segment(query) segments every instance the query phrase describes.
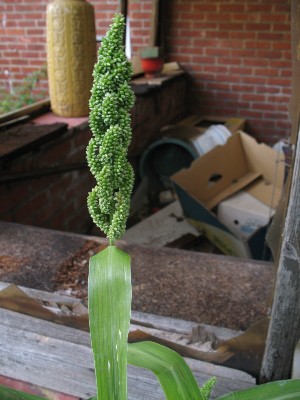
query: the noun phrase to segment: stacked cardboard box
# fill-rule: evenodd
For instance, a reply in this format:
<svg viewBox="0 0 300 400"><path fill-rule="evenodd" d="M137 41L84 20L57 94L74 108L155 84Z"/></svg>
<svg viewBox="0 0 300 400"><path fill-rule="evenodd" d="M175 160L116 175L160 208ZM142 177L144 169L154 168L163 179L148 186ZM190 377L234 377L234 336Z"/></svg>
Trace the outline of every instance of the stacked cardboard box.
<svg viewBox="0 0 300 400"><path fill-rule="evenodd" d="M265 236L269 221L277 207L282 191L284 176L284 155L275 151L270 147L264 144L259 144L255 139L243 132L240 131L230 137L224 145L219 145L193 162L190 168L181 170L171 177L186 217L195 226L212 242L222 251L226 254L235 256L259 259L263 259L265 252ZM247 234L233 229L232 224L242 225L246 218L246 214L256 213L256 221L252 224L251 233L249 225ZM238 198L233 197L236 193L240 193ZM220 213L222 218L218 218L218 208ZM257 222L260 217L260 223Z"/></svg>

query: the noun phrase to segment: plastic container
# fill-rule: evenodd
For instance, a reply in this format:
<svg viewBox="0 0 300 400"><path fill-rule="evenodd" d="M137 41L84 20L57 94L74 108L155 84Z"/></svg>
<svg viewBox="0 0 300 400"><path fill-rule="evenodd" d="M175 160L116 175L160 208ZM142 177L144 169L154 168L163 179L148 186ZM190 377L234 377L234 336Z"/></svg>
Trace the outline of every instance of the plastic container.
<svg viewBox="0 0 300 400"><path fill-rule="evenodd" d="M187 135L186 139L173 137L166 137L153 143L146 149L142 155L139 166L140 177L148 177L150 186L154 187L158 190L169 189L172 185L169 178L178 171L184 168L188 168L192 162L200 156L209 151L219 144L225 144L231 133L224 125L213 125L206 130L205 133L194 134ZM164 130L164 134L178 132L178 136L182 133L180 129L175 131L171 128Z"/></svg>
<svg viewBox="0 0 300 400"><path fill-rule="evenodd" d="M169 177L178 171L183 168L189 167L192 161L198 157L197 151L195 149L190 143L174 138L165 138L152 143L142 154L139 166L139 171L141 178L148 176L150 187L155 187L157 190L171 188Z"/></svg>

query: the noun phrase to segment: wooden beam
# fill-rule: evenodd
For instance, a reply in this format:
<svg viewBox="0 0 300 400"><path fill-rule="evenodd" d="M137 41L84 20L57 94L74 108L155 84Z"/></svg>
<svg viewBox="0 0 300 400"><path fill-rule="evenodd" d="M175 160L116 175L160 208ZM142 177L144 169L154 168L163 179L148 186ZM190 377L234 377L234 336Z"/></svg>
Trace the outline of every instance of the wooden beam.
<svg viewBox="0 0 300 400"><path fill-rule="evenodd" d="M157 45L158 26L159 16L159 0L152 0L152 5L151 22L150 33L149 42L149 46L151 46L152 47Z"/></svg>
<svg viewBox="0 0 300 400"><path fill-rule="evenodd" d="M95 386L94 365L89 334L80 330L60 325L0 308L0 379L4 376L25 382L54 391L82 398L87 399L95 394ZM186 362L190 365L197 381L201 385L213 376L217 376L217 382L212 395L212 399L216 399L225 394L238 390L246 389L255 385L254 378L243 372L220 366L216 366L202 361L185 358ZM165 398L158 382L152 373L144 369L128 366L128 400L135 400L145 399L150 400L161 400Z"/></svg>
<svg viewBox="0 0 300 400"><path fill-rule="evenodd" d="M288 188L288 192L286 213L282 228L278 259L278 267L275 290L271 315L265 350L260 377L261 382L285 379L290 378L294 349L300 337L300 226L300 137L298 133L295 151L294 162L290 172L291 176L291 182Z"/></svg>

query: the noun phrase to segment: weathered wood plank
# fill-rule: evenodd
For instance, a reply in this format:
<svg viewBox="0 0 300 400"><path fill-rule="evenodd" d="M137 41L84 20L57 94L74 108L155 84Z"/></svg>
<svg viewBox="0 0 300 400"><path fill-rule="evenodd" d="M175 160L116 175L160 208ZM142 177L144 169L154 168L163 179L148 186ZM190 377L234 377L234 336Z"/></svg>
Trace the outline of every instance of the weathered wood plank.
<svg viewBox="0 0 300 400"><path fill-rule="evenodd" d="M231 329L204 324L199 324L195 322L179 319L157 315L140 312L136 311L132 311L131 316L131 322L138 325L162 330L172 332L183 334L187 334L191 333L192 329L201 326L207 331L213 334L220 340L227 340L232 338L240 334L242 332L231 330Z"/></svg>
<svg viewBox="0 0 300 400"><path fill-rule="evenodd" d="M48 292L31 288L23 287L25 286L21 286L17 285L24 293L33 298L41 301L50 302L54 302L70 304L78 304L82 302L81 299L80 299L70 296L57 293ZM3 290L11 285L11 283L5 282L1 282L0 280L0 291Z"/></svg>
<svg viewBox="0 0 300 400"><path fill-rule="evenodd" d="M89 333L76 329L66 326L61 325L59 326L55 323L43 320L12 311L0 308L0 317L1 325L9 328L13 328L18 331L22 331L34 333L43 336L65 341L71 343L82 345L88 347L90 346L90 338Z"/></svg>
<svg viewBox="0 0 300 400"><path fill-rule="evenodd" d="M294 162L290 172L292 175L286 213L281 234L281 241L278 259L278 267L275 291L265 351L261 370L260 379L262 382L289 378L291 372L294 349L300 337L300 246L299 244L300 230L300 137L298 133Z"/></svg>
<svg viewBox="0 0 300 400"><path fill-rule="evenodd" d="M220 327L204 324L199 324L195 322L174 318L157 315L135 311L131 311L131 320L132 324L139 325L142 327L147 327L180 334L190 334L193 328L201 326L208 332L210 332L216 336L220 340L228 340L240 334L241 332L232 330L227 328ZM25 294L35 299L55 305L55 303L71 305L78 305L82 303L82 300L69 296L63 295L56 293L47 292L29 288L18 286ZM10 284L5 282L0 282L0 291L10 286ZM47 307L47 309L53 310L53 307Z"/></svg>
<svg viewBox="0 0 300 400"><path fill-rule="evenodd" d="M89 334L75 329L44 321L7 310L0 309L0 318L3 323L0 326L0 374L50 389L81 397L86 399L95 393L94 372L92 354L89 341ZM213 398L231 391L249 387L254 385L254 379L244 373L194 360L187 359L195 373L196 380L201 384L212 376L217 376L218 381ZM164 399L161 389L153 374L147 371L130 366L128 372L129 400L144 400Z"/></svg>

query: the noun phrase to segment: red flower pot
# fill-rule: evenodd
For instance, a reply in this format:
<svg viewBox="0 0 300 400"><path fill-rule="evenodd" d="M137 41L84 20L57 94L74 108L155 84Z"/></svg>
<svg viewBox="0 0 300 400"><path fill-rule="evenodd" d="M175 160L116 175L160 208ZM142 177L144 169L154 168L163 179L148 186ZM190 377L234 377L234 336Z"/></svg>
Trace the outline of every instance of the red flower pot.
<svg viewBox="0 0 300 400"><path fill-rule="evenodd" d="M141 58L141 62L142 68L147 79L148 78L152 78L160 74L161 71L163 67L163 60L160 58Z"/></svg>

